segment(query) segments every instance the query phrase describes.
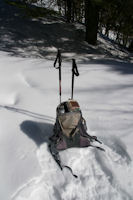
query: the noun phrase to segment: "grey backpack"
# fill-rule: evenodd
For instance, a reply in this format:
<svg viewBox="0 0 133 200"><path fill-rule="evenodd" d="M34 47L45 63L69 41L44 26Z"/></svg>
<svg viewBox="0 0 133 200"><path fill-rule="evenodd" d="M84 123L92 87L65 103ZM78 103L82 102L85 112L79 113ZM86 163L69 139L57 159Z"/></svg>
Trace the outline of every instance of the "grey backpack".
<svg viewBox="0 0 133 200"><path fill-rule="evenodd" d="M59 151L61 151L65 150L69 148L79 147L81 148L90 146L95 147L90 143L94 141L94 140L101 143L97 138L96 136L91 136L87 133L87 129L85 120L82 115L78 102L74 100L70 100L60 103L56 110L56 121L54 127L54 133L50 140L51 141L49 146L50 148L50 150L54 158L62 170L64 168L62 167L66 167L72 171L73 176L77 177L78 176L74 175L71 168L67 166L64 166L61 163L59 155ZM105 150L100 147L95 146L99 149L101 150Z"/></svg>

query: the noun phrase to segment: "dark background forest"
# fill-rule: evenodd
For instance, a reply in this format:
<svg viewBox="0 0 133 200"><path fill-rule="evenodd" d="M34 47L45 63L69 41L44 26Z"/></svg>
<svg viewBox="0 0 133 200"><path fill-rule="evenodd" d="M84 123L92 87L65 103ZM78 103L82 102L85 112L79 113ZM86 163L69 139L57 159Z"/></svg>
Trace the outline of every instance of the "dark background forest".
<svg viewBox="0 0 133 200"><path fill-rule="evenodd" d="M124 0L52 0L48 1L42 0L16 0L14 1L8 1L8 3L21 7L22 7L29 11L30 15L33 15L34 17L43 16L44 11L45 7L45 4L49 4L49 8L51 10L50 5L54 5L56 9L57 14L65 18L66 23L77 23L75 22L81 23L85 25L85 39L89 44L96 45L97 43L97 33L100 32L108 37L111 32L113 35L113 40L119 44L127 48L131 51L133 51L133 0L122 1ZM36 6L36 11L35 9ZM52 9L51 12L52 14Z"/></svg>

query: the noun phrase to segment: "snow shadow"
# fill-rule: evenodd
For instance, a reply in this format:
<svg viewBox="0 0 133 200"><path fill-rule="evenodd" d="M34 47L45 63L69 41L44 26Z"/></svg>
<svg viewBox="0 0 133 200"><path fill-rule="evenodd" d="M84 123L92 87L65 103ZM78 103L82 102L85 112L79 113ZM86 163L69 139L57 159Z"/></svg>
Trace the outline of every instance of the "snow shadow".
<svg viewBox="0 0 133 200"><path fill-rule="evenodd" d="M111 61L113 62L108 64L108 68L110 71L114 71L118 72L123 75L132 75L133 73L133 64L129 62L123 62Z"/></svg>
<svg viewBox="0 0 133 200"><path fill-rule="evenodd" d="M24 134L26 134L29 138L33 140L38 147L45 142L49 144L49 137L53 135L53 125L49 123L41 123L33 121L27 120L28 121L24 121L20 124L20 128Z"/></svg>
<svg viewBox="0 0 133 200"><path fill-rule="evenodd" d="M126 148L125 144L120 140L121 139L114 136L113 136L106 138L104 136L103 140L106 145L113 151L119 155L121 156L121 163L122 165L124 161L125 163L130 164L132 160L130 156L127 151L127 146Z"/></svg>
<svg viewBox="0 0 133 200"><path fill-rule="evenodd" d="M84 59L80 61L82 62L79 63L87 65L91 65L92 68L94 64L95 65L104 65L108 68L106 69L110 71L115 71L123 75L132 75L133 73L133 65L130 61L130 57L126 58L128 59L125 58L121 60L119 59L117 59L114 57L111 58L110 56L111 59L102 58L101 60L100 58L94 59L90 59L89 61L87 60L85 61Z"/></svg>
<svg viewBox="0 0 133 200"><path fill-rule="evenodd" d="M55 121L54 118L46 115L40 114L34 112L19 108L17 108L10 106L6 106L0 105L0 108L3 108L8 110L14 112L21 114L26 115L30 117L31 117L41 120L49 121L54 122Z"/></svg>
<svg viewBox="0 0 133 200"><path fill-rule="evenodd" d="M111 170L109 168L104 161L105 160L101 158L103 157L99 154L99 152L96 153L95 151L95 157L102 170L106 176L107 178L108 176L108 179L111 185L113 185L115 181L114 182L114 177Z"/></svg>

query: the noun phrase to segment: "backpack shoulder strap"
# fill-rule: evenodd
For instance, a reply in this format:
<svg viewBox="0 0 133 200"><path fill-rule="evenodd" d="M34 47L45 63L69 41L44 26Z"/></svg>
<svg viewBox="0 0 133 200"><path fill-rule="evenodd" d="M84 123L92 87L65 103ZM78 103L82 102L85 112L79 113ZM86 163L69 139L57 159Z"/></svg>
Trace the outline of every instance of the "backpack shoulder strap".
<svg viewBox="0 0 133 200"><path fill-rule="evenodd" d="M59 154L58 150L55 148L54 144L50 143L52 144L49 144L49 148L50 152L52 155L54 159L58 165L61 170L63 170L63 168L65 168L69 169L69 170L74 177L77 178L78 178L78 176L74 174L72 170L69 166L63 165L62 165Z"/></svg>

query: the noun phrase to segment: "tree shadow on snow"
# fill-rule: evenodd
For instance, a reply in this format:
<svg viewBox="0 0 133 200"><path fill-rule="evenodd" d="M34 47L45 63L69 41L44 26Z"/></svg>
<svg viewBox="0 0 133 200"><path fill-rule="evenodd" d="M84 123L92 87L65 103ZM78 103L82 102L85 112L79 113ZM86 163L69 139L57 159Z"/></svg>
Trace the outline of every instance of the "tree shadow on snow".
<svg viewBox="0 0 133 200"><path fill-rule="evenodd" d="M41 120L49 121L54 122L55 121L53 117L37 113L29 111L29 110L22 109L20 108L16 108L12 106L8 106L0 105L0 108L3 108L8 110L14 112L28 116Z"/></svg>
<svg viewBox="0 0 133 200"><path fill-rule="evenodd" d="M106 47L106 42L104 45L100 40L97 47L92 46L87 44L84 40L85 38L85 34L83 26L79 27L75 27L75 25L66 23L64 19L56 16L45 16L42 20L41 18L35 19L29 18L25 16L23 12L19 9L5 3L4 0L1 0L0 3L0 50L7 52L12 56L31 57L38 57L50 59L55 59L56 54L59 47L64 54L62 55L69 60L73 57L80 57L84 63L87 59L87 64L104 64L108 65L109 69L118 71L123 74L133 74L133 70L130 63L130 57L128 53L126 53L127 56L120 55L122 51L119 47L117 55L111 53L113 49L114 52L118 45L114 46L111 42L104 38L103 39L110 43L109 47ZM123 63L123 59L130 64L128 65ZM107 59L111 57L111 60Z"/></svg>
<svg viewBox="0 0 133 200"><path fill-rule="evenodd" d="M97 52L91 47L88 48L88 44L83 44L84 38L85 38L84 33L81 29L76 29L74 25L66 23L64 19L60 17L56 16L46 16L42 19L40 18L34 19L24 16L24 13L19 9L2 2L5 0L0 0L0 33L1 31L0 40L0 50L4 51L9 52L10 55L25 57L29 54L29 56L38 57L44 57L48 58L56 55L56 48L60 48L64 53L70 53L74 52L78 54L79 53L88 53Z"/></svg>
<svg viewBox="0 0 133 200"><path fill-rule="evenodd" d="M123 60L121 60L114 58L109 58L111 59L106 58L102 59L98 58L99 59L91 59L88 61L89 60L85 61L83 60L79 63L83 64L88 65L88 69L89 71L89 66L91 66L92 71L93 69L93 64L94 66L94 71L95 69L95 65L99 65L99 64L104 66L105 64L106 68L105 70L111 71L115 71L123 75L132 75L133 73L133 65L128 59L127 61L122 59ZM99 71L100 69L100 65L98 69ZM101 69L102 71L102 68Z"/></svg>
<svg viewBox="0 0 133 200"><path fill-rule="evenodd" d="M53 124L47 123L41 123L33 121L28 120L26 121L25 121L20 124L20 128L24 134L26 134L29 138L33 140L38 147L42 144L44 143L44 142L49 144L49 136L50 138L53 134Z"/></svg>

